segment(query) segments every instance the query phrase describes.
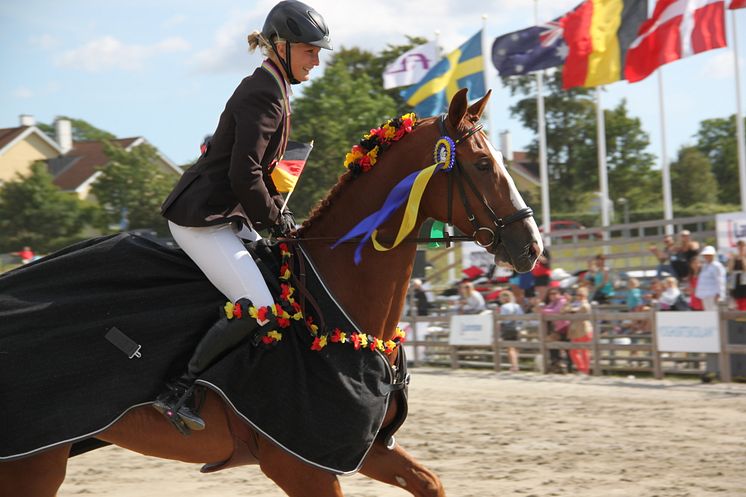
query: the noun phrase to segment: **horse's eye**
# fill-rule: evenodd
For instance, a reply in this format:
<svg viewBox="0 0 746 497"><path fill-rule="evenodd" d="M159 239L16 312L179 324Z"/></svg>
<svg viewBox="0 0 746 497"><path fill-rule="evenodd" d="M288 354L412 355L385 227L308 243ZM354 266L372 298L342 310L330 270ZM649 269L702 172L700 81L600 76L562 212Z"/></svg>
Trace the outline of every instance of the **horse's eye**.
<svg viewBox="0 0 746 497"><path fill-rule="evenodd" d="M476 169L480 171L488 171L492 170L492 163L489 158L485 157L479 159L475 164Z"/></svg>

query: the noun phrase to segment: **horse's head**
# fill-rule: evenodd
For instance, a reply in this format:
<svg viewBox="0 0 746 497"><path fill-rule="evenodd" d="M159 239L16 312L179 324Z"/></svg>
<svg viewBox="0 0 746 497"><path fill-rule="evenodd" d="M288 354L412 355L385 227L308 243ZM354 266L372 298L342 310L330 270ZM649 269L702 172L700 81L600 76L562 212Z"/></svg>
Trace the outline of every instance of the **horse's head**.
<svg viewBox="0 0 746 497"><path fill-rule="evenodd" d="M541 237L531 211L526 205L503 163L502 155L491 145L478 122L489 100L490 92L470 107L467 101L467 89L462 89L453 97L447 115L435 119L431 124L440 136L446 135L455 142L455 164L450 172L438 175L437 187L428 189L423 200L430 216L443 221L450 221L462 232L473 237L477 243L495 256L496 262L508 262L519 272L526 272L532 269L537 258L543 250Z"/></svg>

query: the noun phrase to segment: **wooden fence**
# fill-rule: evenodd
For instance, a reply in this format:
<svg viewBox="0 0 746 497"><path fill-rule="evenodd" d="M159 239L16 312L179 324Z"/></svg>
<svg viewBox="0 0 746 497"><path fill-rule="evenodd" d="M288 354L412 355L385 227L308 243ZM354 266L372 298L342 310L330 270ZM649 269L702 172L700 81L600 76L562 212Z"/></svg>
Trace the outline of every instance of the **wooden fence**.
<svg viewBox="0 0 746 497"><path fill-rule="evenodd" d="M449 366L453 368L466 367L491 368L498 372L509 367L506 357L507 347L515 347L519 354L520 368L549 373L550 350L588 349L591 356L591 375L646 373L659 380L666 375L701 375L718 370L721 381L729 382L734 380L730 357L735 354L746 354L746 344L729 343L728 327L731 321L746 321L746 312L721 310L719 322L721 350L719 354L664 352L658 350L655 333L656 311L632 312L616 310L610 307L593 305L591 314L527 314L517 317L492 313L493 325L493 344L481 346L458 346L449 344L450 315L405 318L411 326L406 343L410 347L408 360L416 366L424 364ZM564 341L547 341L551 322L560 320L572 321L589 319L593 324L594 332L592 341L584 343L572 343ZM500 338L500 321L522 321L523 327L517 341L505 341ZM417 336L418 323L427 323L428 332L423 336ZM636 321L641 330L634 330Z"/></svg>

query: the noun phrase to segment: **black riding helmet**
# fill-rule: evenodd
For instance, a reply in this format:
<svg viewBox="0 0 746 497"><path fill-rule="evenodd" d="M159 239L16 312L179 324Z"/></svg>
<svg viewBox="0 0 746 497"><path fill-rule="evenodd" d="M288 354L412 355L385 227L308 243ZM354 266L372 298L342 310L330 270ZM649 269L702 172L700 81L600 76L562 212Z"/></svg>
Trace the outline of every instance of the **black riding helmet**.
<svg viewBox="0 0 746 497"><path fill-rule="evenodd" d="M287 73L292 84L300 83L292 73L290 58L290 43L305 43L325 49L332 50L331 41L329 35L329 30L322 16L311 7L297 0L283 0L273 7L267 16L261 34L269 41L274 51ZM286 40L285 61L280 57L275 44L275 36Z"/></svg>

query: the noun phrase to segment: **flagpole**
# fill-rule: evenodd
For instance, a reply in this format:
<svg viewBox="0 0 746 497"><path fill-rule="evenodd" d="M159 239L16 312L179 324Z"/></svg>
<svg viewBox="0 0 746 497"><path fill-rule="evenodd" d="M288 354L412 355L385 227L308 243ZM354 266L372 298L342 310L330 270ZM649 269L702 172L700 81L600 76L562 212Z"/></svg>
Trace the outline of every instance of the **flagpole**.
<svg viewBox="0 0 746 497"><path fill-rule="evenodd" d="M666 142L666 128L662 68L658 67L657 71L659 98L659 106L661 129L661 165L663 189L664 220L672 220L673 218L670 170L670 166L668 160ZM673 234L673 225L669 223L665 227L665 234Z"/></svg>
<svg viewBox="0 0 746 497"><path fill-rule="evenodd" d="M600 193L601 197L600 202L603 227L608 227L610 223L609 208L608 181L607 172L605 130L605 117L601 101L601 86L595 87L596 99L597 137L598 165L599 171ZM609 237L608 230L604 230L603 239L608 241ZM604 245L604 251L608 251L608 246Z"/></svg>
<svg viewBox="0 0 746 497"><path fill-rule="evenodd" d="M546 129L545 110L543 92L543 70L536 71L537 95L537 122L539 138L539 167L541 187L542 222L544 237L544 243L547 247L551 245L551 220L548 172ZM535 25L539 26L538 13L538 0L534 0Z"/></svg>
<svg viewBox="0 0 746 497"><path fill-rule="evenodd" d="M482 14L482 19L481 42L483 58L483 75L485 94L489 88L489 84L487 59L485 54L489 53L485 49L485 36L487 24L487 14ZM486 109L488 129L490 141L494 143L492 139L495 129L493 125L492 113L489 108L489 103Z"/></svg>
<svg viewBox="0 0 746 497"><path fill-rule="evenodd" d="M737 33L736 24L735 10L731 10L732 31L734 52L734 61L736 92L736 118L738 161L738 166L740 185L740 193L741 207L742 211L746 211L746 143L741 103L741 92Z"/></svg>

